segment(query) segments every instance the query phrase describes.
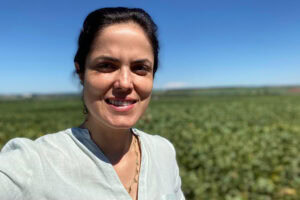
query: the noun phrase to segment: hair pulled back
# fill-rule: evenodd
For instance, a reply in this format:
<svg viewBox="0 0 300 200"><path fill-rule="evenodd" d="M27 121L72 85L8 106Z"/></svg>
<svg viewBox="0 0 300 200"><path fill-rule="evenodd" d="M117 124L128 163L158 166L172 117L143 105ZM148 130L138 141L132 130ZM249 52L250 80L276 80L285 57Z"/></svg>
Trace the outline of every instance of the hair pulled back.
<svg viewBox="0 0 300 200"><path fill-rule="evenodd" d="M153 77L158 67L158 63L159 43L157 37L157 28L156 24L152 20L151 16L142 9L138 8L114 7L108 7L99 9L92 12L87 16L83 24L83 27L80 33L78 41L78 48L74 60L78 65L76 72L79 76L85 73L85 62L94 40L98 33L99 33L106 27L110 25L118 24L122 23L133 22L139 25L144 31L152 47L153 54L154 56Z"/></svg>

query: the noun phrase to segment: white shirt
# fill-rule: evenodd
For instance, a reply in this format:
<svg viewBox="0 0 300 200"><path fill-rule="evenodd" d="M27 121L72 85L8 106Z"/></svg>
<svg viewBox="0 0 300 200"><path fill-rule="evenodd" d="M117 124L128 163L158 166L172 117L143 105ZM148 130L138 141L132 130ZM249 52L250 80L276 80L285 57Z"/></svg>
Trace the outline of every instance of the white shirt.
<svg viewBox="0 0 300 200"><path fill-rule="evenodd" d="M17 138L10 141L2 148L0 155L0 199L7 200L118 200L131 200L130 196L122 184L116 172L110 162L94 142L93 142L87 129L76 128L72 128L53 134L49 134L41 137L34 141L23 138ZM138 197L139 200L170 200L174 199L179 200L185 199L181 189L181 181L179 174L174 147L168 140L160 136L154 135L150 135L136 129L132 129L133 133L138 136L141 148L141 167L139 176Z"/></svg>

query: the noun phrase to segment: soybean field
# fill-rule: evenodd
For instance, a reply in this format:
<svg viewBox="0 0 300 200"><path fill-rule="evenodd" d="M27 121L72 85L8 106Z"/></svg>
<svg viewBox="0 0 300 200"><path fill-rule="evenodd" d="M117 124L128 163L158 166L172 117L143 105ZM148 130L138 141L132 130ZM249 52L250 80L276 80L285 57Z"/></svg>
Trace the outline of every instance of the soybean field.
<svg viewBox="0 0 300 200"><path fill-rule="evenodd" d="M139 129L152 134L159 134L169 139L175 145L182 182L182 187L187 200L253 200L292 200L300 199L300 96L294 95L229 95L177 96L161 96L154 97L147 111L137 125ZM23 100L0 100L0 150L9 139L16 137L25 137L34 139L45 134L59 131L73 126L77 126L84 120L83 107L80 98L34 99Z"/></svg>

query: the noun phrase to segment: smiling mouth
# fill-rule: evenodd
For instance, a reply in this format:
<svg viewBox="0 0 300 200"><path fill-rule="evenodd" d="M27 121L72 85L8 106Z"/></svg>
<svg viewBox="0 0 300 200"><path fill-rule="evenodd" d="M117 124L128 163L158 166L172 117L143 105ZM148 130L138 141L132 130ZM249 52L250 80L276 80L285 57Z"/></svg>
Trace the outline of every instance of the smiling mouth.
<svg viewBox="0 0 300 200"><path fill-rule="evenodd" d="M118 100L110 99L106 99L105 102L111 105L118 107L123 107L131 105L136 103L138 101L134 100Z"/></svg>

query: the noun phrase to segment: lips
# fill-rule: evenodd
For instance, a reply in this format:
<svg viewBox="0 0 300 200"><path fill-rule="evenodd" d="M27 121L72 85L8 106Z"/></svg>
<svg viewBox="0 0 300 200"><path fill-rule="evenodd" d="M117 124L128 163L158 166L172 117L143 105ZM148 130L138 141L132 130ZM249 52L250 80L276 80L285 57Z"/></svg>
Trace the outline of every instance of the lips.
<svg viewBox="0 0 300 200"><path fill-rule="evenodd" d="M124 107L129 106L136 103L137 102L136 100L126 99L109 99L111 98L105 100L106 102L107 103L114 106L119 107Z"/></svg>

